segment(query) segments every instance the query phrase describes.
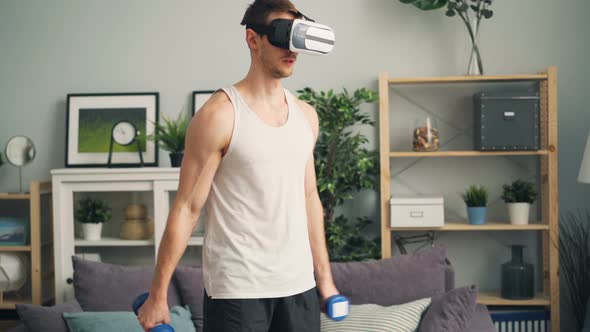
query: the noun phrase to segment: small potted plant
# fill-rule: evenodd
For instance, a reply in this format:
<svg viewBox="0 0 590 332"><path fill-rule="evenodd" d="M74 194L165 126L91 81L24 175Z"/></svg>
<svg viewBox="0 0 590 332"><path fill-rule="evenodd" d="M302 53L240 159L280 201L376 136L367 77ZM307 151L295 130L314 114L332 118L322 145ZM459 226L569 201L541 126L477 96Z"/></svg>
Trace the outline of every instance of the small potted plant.
<svg viewBox="0 0 590 332"><path fill-rule="evenodd" d="M95 199L87 197L78 201L78 206L75 212L75 219L82 224L82 237L86 240L96 241L101 239L102 227L103 223L109 221L111 217L111 209L106 202L99 199Z"/></svg>
<svg viewBox="0 0 590 332"><path fill-rule="evenodd" d="M182 162L183 155L185 147L185 140L186 132L189 122L189 117L181 113L175 121L164 116L162 116L163 123L155 123L155 133L146 137L151 140L156 141L163 150L170 152L171 167L180 167Z"/></svg>
<svg viewBox="0 0 590 332"><path fill-rule="evenodd" d="M537 193L532 182L527 181L520 179L518 179L510 184L504 184L502 198L507 205L511 224L516 225L526 225L529 221L530 206L537 199Z"/></svg>
<svg viewBox="0 0 590 332"><path fill-rule="evenodd" d="M471 185L462 195L463 200L466 204L469 221L469 223L475 225L479 225L484 224L486 220L486 216L487 202L488 196L487 189L483 186Z"/></svg>

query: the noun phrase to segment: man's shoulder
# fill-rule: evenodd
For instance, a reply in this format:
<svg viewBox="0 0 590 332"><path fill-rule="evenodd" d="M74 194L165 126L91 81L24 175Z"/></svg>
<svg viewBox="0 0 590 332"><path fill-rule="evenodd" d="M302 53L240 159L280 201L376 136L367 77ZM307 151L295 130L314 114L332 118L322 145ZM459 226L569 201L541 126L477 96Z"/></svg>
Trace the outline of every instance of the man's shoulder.
<svg viewBox="0 0 590 332"><path fill-rule="evenodd" d="M303 112L307 114L308 113L314 113L316 112L313 106L312 106L306 102L294 96L296 103Z"/></svg>
<svg viewBox="0 0 590 332"><path fill-rule="evenodd" d="M198 116L209 121L224 121L233 121L233 106L229 98L223 90L218 90L209 98L197 112Z"/></svg>
<svg viewBox="0 0 590 332"><path fill-rule="evenodd" d="M229 98L226 93L222 90L217 90L205 103L199 111L199 112L203 111L208 112L219 112L226 113L233 110L233 106Z"/></svg>

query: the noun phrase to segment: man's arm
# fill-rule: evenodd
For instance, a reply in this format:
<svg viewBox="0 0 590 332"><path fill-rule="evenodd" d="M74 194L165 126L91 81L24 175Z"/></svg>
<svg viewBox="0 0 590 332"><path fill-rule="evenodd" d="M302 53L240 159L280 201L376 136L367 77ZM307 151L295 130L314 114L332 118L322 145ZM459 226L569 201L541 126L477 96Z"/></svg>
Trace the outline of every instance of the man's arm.
<svg viewBox="0 0 590 332"><path fill-rule="evenodd" d="M212 182L230 138L233 128L233 109L225 93L216 93L203 107L192 120L187 130L184 155L180 173L178 191L173 205L169 213L167 222L158 251L156 266L152 281L149 297L139 312L138 318L143 328L147 330L160 323L169 323L169 318L167 302L167 290L173 273L186 248L192 232L197 224L200 213L209 193Z"/></svg>
<svg viewBox="0 0 590 332"><path fill-rule="evenodd" d="M338 294L331 271L328 252L325 239L324 220L324 214L322 205L317 188L314 158L312 153L306 164L305 176L306 209L308 221L308 229L313 258L316 282L322 301L333 295ZM306 103L298 101L300 107L307 116L314 135L314 142L317 141L319 130L319 121L315 109Z"/></svg>

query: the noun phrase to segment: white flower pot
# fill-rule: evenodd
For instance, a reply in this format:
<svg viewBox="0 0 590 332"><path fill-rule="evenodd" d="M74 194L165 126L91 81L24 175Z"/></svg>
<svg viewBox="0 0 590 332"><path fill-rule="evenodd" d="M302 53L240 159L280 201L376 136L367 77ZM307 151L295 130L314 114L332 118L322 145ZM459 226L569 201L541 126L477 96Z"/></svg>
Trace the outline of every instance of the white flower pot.
<svg viewBox="0 0 590 332"><path fill-rule="evenodd" d="M531 203L507 203L508 207L509 215L511 224L516 225L525 225L529 223L529 214Z"/></svg>
<svg viewBox="0 0 590 332"><path fill-rule="evenodd" d="M82 233L83 239L92 241L96 241L101 239L102 227L103 223L83 223L82 226Z"/></svg>

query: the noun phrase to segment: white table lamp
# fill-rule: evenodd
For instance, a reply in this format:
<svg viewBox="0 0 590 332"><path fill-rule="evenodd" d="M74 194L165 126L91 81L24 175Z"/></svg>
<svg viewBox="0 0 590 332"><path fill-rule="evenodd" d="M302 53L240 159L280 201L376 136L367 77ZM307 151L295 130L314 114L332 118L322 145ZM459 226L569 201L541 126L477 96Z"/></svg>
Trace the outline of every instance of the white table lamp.
<svg viewBox="0 0 590 332"><path fill-rule="evenodd" d="M584 153L582 162L580 168L578 178L578 182L586 183L590 183L590 136L589 134L588 138Z"/></svg>

